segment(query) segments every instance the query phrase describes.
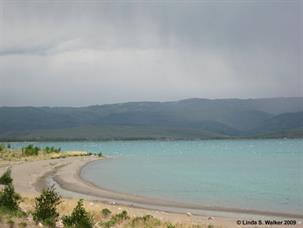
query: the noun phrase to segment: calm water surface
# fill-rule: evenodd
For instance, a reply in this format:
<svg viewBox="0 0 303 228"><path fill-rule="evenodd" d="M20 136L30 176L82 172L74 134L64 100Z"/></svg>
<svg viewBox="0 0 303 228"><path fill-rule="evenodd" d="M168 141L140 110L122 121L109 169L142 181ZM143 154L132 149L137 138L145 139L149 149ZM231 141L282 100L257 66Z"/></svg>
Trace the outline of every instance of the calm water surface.
<svg viewBox="0 0 303 228"><path fill-rule="evenodd" d="M48 142L34 143L39 146L53 146L60 147L64 150L84 150L92 152L98 152L102 151L104 155L114 158L92 163L83 170L83 177L102 187L122 192L172 200L182 202L196 203L209 206L240 208L303 214L303 140L285 140L217 140L195 141L122 141L100 142ZM29 143L12 143L16 148Z"/></svg>

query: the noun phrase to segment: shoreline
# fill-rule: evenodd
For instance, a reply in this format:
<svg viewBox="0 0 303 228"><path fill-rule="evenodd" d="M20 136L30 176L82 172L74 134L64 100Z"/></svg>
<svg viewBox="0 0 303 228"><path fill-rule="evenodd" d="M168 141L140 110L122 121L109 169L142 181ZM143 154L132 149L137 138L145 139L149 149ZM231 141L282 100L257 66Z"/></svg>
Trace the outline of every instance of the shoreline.
<svg viewBox="0 0 303 228"><path fill-rule="evenodd" d="M165 200L157 198L153 198L144 196L135 195L127 193L119 192L101 187L87 180L81 176L81 173L84 168L91 163L98 162L99 159L95 159L97 160L88 161L77 168L75 177L78 182L86 186L86 188L82 188L78 183L77 188L74 183L70 184L65 180L68 179L58 175L56 175L52 178L60 187L67 191L74 192L81 194L88 195L91 197L96 197L96 200L100 200L101 202L110 203L114 202L126 206L137 207L146 209L159 210L175 213L185 213L189 212L195 215L205 215L205 213L209 214L218 213L226 214L226 217L230 217L229 214L234 215L263 216L274 217L295 218L302 219L303 215L299 214L292 213L276 212L271 212L259 210L250 209L230 208L220 207L206 206L197 204L178 202Z"/></svg>
<svg viewBox="0 0 303 228"><path fill-rule="evenodd" d="M252 209L231 208L211 206L206 206L198 204L188 203L182 202L170 201L162 199L143 196L139 196L127 193L119 192L109 189L104 188L93 183L87 180L81 176L82 170L91 163L98 162L98 160L94 160L88 162L80 167L77 171L77 178L82 182L95 188L109 193L114 196L114 200L121 200L117 198L121 196L128 199L126 202L128 206L132 206L136 204L142 205L145 209L149 209L151 204L152 205L161 210L164 207L172 210L166 212L171 212L175 213L179 211L173 209L181 209L185 213L191 210L199 210L203 212L219 212L235 214L240 214L256 216L262 216L292 218L303 219L303 214L288 213L280 212L265 211ZM130 201L130 199L139 199L139 202L134 202ZM200 213L195 215L201 215ZM60 180L58 184L60 185Z"/></svg>
<svg viewBox="0 0 303 228"><path fill-rule="evenodd" d="M297 214L251 210L228 208L213 207L175 202L145 197L112 191L108 189L104 189L84 179L81 175L81 171L92 162L96 162L101 158L93 157L75 157L60 159L23 162L15 164L10 162L16 191L26 196L37 196L42 189L51 184L55 184L58 192L65 198L82 198L89 201L102 204L106 207L125 207L126 210L134 211L133 214L151 214L165 218L171 219L174 221L187 222L210 223L209 218L215 218L215 223L227 227L235 227L236 220L241 219L251 219L266 218L271 219L275 218L282 219L287 219L291 218L299 221L303 219L303 215ZM0 175L5 168L6 167L0 167Z"/></svg>

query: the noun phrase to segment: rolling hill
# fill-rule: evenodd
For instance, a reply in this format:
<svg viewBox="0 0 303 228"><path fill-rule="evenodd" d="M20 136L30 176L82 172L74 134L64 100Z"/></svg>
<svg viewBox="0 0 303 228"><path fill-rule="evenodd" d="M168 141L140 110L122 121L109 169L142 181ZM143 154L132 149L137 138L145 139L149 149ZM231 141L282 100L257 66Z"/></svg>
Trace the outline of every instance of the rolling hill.
<svg viewBox="0 0 303 228"><path fill-rule="evenodd" d="M303 97L295 98L240 99L200 99L196 98L170 102L134 102L83 107L0 107L0 140L101 140L124 139L197 139L220 138L251 137L303 137Z"/></svg>

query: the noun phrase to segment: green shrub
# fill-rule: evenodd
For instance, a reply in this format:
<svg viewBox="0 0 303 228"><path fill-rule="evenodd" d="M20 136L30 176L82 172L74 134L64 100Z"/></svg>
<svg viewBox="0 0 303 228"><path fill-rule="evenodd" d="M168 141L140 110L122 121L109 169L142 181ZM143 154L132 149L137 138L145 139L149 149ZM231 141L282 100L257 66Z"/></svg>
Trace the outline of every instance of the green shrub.
<svg viewBox="0 0 303 228"><path fill-rule="evenodd" d="M99 157L103 157L103 156L102 152L100 152L96 155Z"/></svg>
<svg viewBox="0 0 303 228"><path fill-rule="evenodd" d="M0 152L4 150L5 149L5 145L4 144L0 144Z"/></svg>
<svg viewBox="0 0 303 228"><path fill-rule="evenodd" d="M35 210L33 214L34 221L36 222L40 222L45 225L54 226L57 220L58 220L59 214L57 211L57 207L61 202L61 197L55 190L55 188L56 187L52 186L48 188L43 190L40 196L35 199Z"/></svg>
<svg viewBox="0 0 303 228"><path fill-rule="evenodd" d="M87 212L83 206L83 201L82 199L78 201L77 205L73 210L70 216L64 216L62 219L63 223L65 227L86 228L90 228L93 227L93 219L91 215Z"/></svg>
<svg viewBox="0 0 303 228"><path fill-rule="evenodd" d="M13 180L11 177L11 170L9 167L5 172L0 178L0 184L5 185L11 184Z"/></svg>
<svg viewBox="0 0 303 228"><path fill-rule="evenodd" d="M129 219L129 217L127 213L127 211L123 210L122 212L113 216L112 216L111 220L112 220L116 223L120 223L125 220Z"/></svg>
<svg viewBox="0 0 303 228"><path fill-rule="evenodd" d="M21 218L27 215L27 214L20 209L16 210L13 210L13 211L1 206L0 207L0 215L4 215L10 217L16 217Z"/></svg>
<svg viewBox="0 0 303 228"><path fill-rule="evenodd" d="M20 195L15 192L14 187L12 184L9 184L5 186L5 188L0 193L0 207L8 211L15 211L19 210L19 203L21 199Z"/></svg>
<svg viewBox="0 0 303 228"><path fill-rule="evenodd" d="M44 151L47 153L60 153L61 152L61 148L59 147L60 148L51 147L47 147L49 146L45 147Z"/></svg>
<svg viewBox="0 0 303 228"><path fill-rule="evenodd" d="M108 217L111 213L111 211L107 208L103 208L105 209L102 209L101 213L103 217Z"/></svg>
<svg viewBox="0 0 303 228"><path fill-rule="evenodd" d="M171 224L169 224L168 223L167 228L175 228L175 226Z"/></svg>
<svg viewBox="0 0 303 228"><path fill-rule="evenodd" d="M26 147L23 147L22 150L22 154L26 156L34 156L38 155L38 154L40 150L40 148L39 147L35 147L35 146L31 144Z"/></svg>

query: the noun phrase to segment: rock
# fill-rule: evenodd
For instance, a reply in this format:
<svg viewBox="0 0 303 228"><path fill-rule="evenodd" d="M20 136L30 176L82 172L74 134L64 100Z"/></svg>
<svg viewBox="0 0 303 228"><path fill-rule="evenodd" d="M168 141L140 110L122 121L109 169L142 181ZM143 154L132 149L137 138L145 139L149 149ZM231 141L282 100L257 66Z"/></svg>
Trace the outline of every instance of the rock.
<svg viewBox="0 0 303 228"><path fill-rule="evenodd" d="M38 225L39 227L43 227L43 224L39 222Z"/></svg>
<svg viewBox="0 0 303 228"><path fill-rule="evenodd" d="M92 227L100 228L99 222L98 222Z"/></svg>
<svg viewBox="0 0 303 228"><path fill-rule="evenodd" d="M208 217L208 220L214 220L214 217L210 217L212 216Z"/></svg>
<svg viewBox="0 0 303 228"><path fill-rule="evenodd" d="M56 228L63 228L64 226L62 220L61 220L57 222L56 223Z"/></svg>
<svg viewBox="0 0 303 228"><path fill-rule="evenodd" d="M187 217L188 216L192 216L193 215L189 212L186 212Z"/></svg>
<svg viewBox="0 0 303 228"><path fill-rule="evenodd" d="M27 217L27 219L29 222L33 222L33 218L31 214Z"/></svg>

